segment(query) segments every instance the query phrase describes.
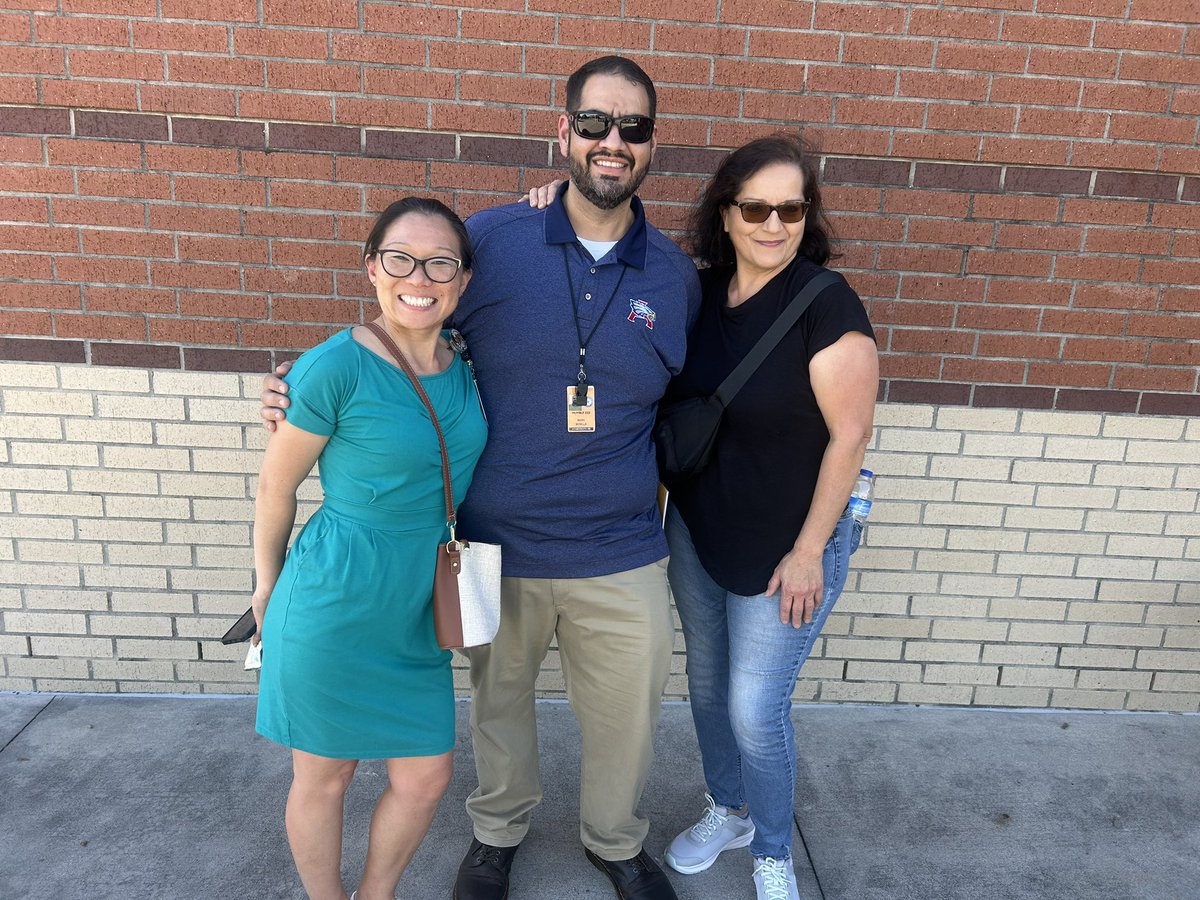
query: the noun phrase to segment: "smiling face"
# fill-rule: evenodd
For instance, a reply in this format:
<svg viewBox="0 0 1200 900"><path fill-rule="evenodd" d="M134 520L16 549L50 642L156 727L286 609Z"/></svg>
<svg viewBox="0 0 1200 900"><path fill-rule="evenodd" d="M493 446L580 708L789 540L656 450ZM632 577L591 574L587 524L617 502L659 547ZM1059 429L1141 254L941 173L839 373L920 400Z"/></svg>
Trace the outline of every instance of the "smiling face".
<svg viewBox="0 0 1200 900"><path fill-rule="evenodd" d="M560 150L569 162L572 186L586 199L601 210L613 210L630 199L635 193L647 174L656 144L655 139L639 144L629 144L621 139L618 128L614 125L602 140L587 140L574 133L569 117L564 113L559 121ZM618 75L597 74L588 79L581 92L578 111L600 111L615 117L634 115L650 115L649 98L643 88Z"/></svg>
<svg viewBox="0 0 1200 900"><path fill-rule="evenodd" d="M471 272L461 268L451 281L442 284L429 278L423 265L417 264L407 276L397 277L387 272L376 254L366 259L368 274L375 287L382 314L388 325L402 330L419 331L437 331L454 310L470 278ZM412 212L401 216L387 229L379 246L379 251L398 251L419 259L434 257L451 257L462 259L463 254L458 238L448 222L440 216Z"/></svg>
<svg viewBox="0 0 1200 900"><path fill-rule="evenodd" d="M725 207L722 213L724 227L732 242L739 272L749 275L773 275L791 262L797 253L804 234L805 220L790 224L782 223L777 212L772 212L765 222L754 224L745 222L738 207L730 205ZM804 181L802 172L798 167L787 163L773 163L760 169L744 181L734 200L739 202L752 200L774 205L804 200Z"/></svg>

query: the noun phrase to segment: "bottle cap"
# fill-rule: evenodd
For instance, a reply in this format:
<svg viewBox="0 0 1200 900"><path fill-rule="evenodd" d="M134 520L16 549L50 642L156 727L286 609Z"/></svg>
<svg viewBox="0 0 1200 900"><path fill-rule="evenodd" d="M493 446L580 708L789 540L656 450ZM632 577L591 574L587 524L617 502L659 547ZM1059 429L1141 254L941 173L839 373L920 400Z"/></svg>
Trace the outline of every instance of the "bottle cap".
<svg viewBox="0 0 1200 900"><path fill-rule="evenodd" d="M870 477L873 477L873 473L871 470L865 469L860 469L860 474Z"/></svg>

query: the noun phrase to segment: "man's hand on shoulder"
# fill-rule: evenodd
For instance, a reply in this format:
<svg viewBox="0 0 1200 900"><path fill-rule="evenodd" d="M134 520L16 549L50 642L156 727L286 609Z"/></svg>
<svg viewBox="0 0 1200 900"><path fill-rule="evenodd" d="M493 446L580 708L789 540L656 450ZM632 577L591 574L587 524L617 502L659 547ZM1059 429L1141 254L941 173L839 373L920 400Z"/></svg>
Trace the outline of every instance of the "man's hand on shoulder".
<svg viewBox="0 0 1200 900"><path fill-rule="evenodd" d="M286 408L290 402L286 395L289 386L283 380L293 366L293 361L286 361L277 366L274 375L265 375L263 381L263 390L261 396L263 406L260 410L260 416L264 421L264 427L270 432L275 432L277 422L286 419Z"/></svg>

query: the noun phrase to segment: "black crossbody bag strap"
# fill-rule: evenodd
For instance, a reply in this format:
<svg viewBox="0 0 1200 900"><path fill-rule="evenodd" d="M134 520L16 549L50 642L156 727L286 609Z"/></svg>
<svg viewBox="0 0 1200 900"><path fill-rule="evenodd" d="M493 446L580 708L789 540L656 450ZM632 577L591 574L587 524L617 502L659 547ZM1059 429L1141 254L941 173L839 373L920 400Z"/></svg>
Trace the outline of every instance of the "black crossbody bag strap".
<svg viewBox="0 0 1200 900"><path fill-rule="evenodd" d="M723 407L727 407L734 397L821 292L839 281L832 272L823 271L807 283L758 341L751 350L718 387L714 395Z"/></svg>

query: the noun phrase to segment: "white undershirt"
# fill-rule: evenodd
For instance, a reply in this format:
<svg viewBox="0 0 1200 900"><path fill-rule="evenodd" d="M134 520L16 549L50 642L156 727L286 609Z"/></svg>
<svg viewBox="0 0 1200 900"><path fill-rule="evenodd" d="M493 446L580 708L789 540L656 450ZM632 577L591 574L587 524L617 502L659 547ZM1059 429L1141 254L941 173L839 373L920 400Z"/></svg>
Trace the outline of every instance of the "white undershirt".
<svg viewBox="0 0 1200 900"><path fill-rule="evenodd" d="M594 241L578 237L579 241L588 251L594 260L599 260L609 252L618 242L616 241Z"/></svg>

